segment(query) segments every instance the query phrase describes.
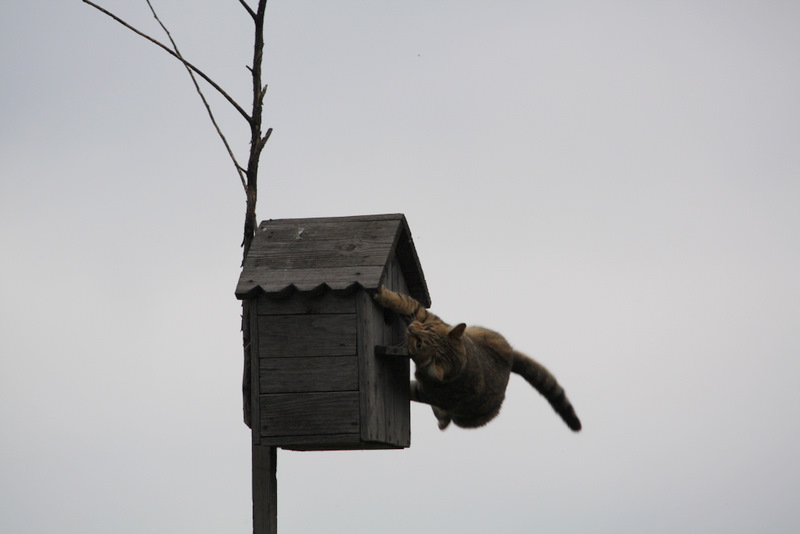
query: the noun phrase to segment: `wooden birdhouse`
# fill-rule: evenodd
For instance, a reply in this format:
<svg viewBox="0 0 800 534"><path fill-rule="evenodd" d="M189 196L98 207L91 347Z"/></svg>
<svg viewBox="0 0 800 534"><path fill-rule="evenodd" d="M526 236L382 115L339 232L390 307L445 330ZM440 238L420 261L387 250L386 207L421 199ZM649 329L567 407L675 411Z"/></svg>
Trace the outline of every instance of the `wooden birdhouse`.
<svg viewBox="0 0 800 534"><path fill-rule="evenodd" d="M235 294L250 303L251 393L253 444L299 450L403 448L410 446L409 360L395 349L404 341L405 324L373 302L372 293L383 283L387 288L410 295L429 307L430 297L405 217L401 214L351 217L271 220L262 222L247 256Z"/></svg>

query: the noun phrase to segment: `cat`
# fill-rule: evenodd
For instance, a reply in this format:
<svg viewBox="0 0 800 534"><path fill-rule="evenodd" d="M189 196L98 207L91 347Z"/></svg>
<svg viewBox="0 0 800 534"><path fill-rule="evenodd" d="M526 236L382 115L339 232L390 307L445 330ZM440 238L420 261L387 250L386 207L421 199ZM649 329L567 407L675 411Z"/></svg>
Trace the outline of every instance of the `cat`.
<svg viewBox="0 0 800 534"><path fill-rule="evenodd" d="M497 416L505 397L505 393L511 372L519 374L545 398L570 429L576 432L581 430L582 425L564 391L550 372L535 360L513 349L502 335L489 329L475 326L468 327L463 323L450 326L412 297L395 292L381 286L373 297L379 305L406 317L411 321L406 332L406 342L409 355L416 365L415 378L410 385L411 400L431 405L441 430L445 430L451 422L462 428L475 428L483 426Z"/></svg>

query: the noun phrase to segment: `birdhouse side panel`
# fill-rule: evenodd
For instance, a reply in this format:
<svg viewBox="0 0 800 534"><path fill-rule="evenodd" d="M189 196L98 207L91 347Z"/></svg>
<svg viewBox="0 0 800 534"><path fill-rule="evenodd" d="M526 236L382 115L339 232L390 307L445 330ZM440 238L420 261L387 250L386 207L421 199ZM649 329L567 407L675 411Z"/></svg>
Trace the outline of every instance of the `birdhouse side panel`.
<svg viewBox="0 0 800 534"><path fill-rule="evenodd" d="M362 440L384 444L388 447L402 448L410 446L410 401L409 388L410 374L408 357L375 354L374 346L378 345L397 347L404 342L405 325L393 314L388 314L376 304L370 295L363 292L357 298L359 325L359 353L363 355L360 360ZM399 269L399 265L393 260L387 266L383 282L388 288L398 291L408 291Z"/></svg>

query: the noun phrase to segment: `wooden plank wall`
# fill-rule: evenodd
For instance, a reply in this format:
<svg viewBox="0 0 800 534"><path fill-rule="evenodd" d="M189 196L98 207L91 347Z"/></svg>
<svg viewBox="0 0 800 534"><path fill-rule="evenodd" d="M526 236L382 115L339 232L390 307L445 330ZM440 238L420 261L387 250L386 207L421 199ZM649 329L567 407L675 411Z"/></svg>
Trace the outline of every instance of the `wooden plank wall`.
<svg viewBox="0 0 800 534"><path fill-rule="evenodd" d="M405 325L393 314L389 314L375 304L371 296L361 291L356 301L359 318L359 334L361 413L361 437L363 441L373 441L396 447L410 447L410 435L409 360L407 356L375 355L374 350L375 345L396 346L404 341ZM390 289L401 292L408 292L397 260L393 258L388 264L383 283Z"/></svg>
<svg viewBox="0 0 800 534"><path fill-rule="evenodd" d="M366 291L359 289L344 296L329 291L317 296L297 293L283 300L262 296L257 299L252 341L255 345L253 375L257 378L252 390L259 392L254 404L253 420L259 422L253 434L253 443L300 450L336 449L402 448L410 446L409 360L407 356L375 354L375 345L398 346L404 341L405 325L395 314L385 312ZM392 289L406 293L407 287L398 262L394 257L387 266L383 282Z"/></svg>
<svg viewBox="0 0 800 534"><path fill-rule="evenodd" d="M262 444L304 449L325 448L354 448L360 440L359 428L360 424L356 314L354 295L341 297L328 292L318 296L297 294L285 299L273 299L263 296L258 299L257 329L259 333L257 351L259 363L258 382L259 439Z"/></svg>

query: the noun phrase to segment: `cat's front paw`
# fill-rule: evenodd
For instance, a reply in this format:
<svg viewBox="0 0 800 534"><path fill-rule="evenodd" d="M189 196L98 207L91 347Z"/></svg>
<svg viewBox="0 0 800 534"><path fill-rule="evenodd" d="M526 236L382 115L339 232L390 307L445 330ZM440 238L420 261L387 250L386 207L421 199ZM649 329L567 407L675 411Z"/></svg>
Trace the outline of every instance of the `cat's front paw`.
<svg viewBox="0 0 800 534"><path fill-rule="evenodd" d="M391 296L390 298L391 291L387 289L384 285L381 285L373 296L374 300L383 307L389 307L391 300Z"/></svg>

